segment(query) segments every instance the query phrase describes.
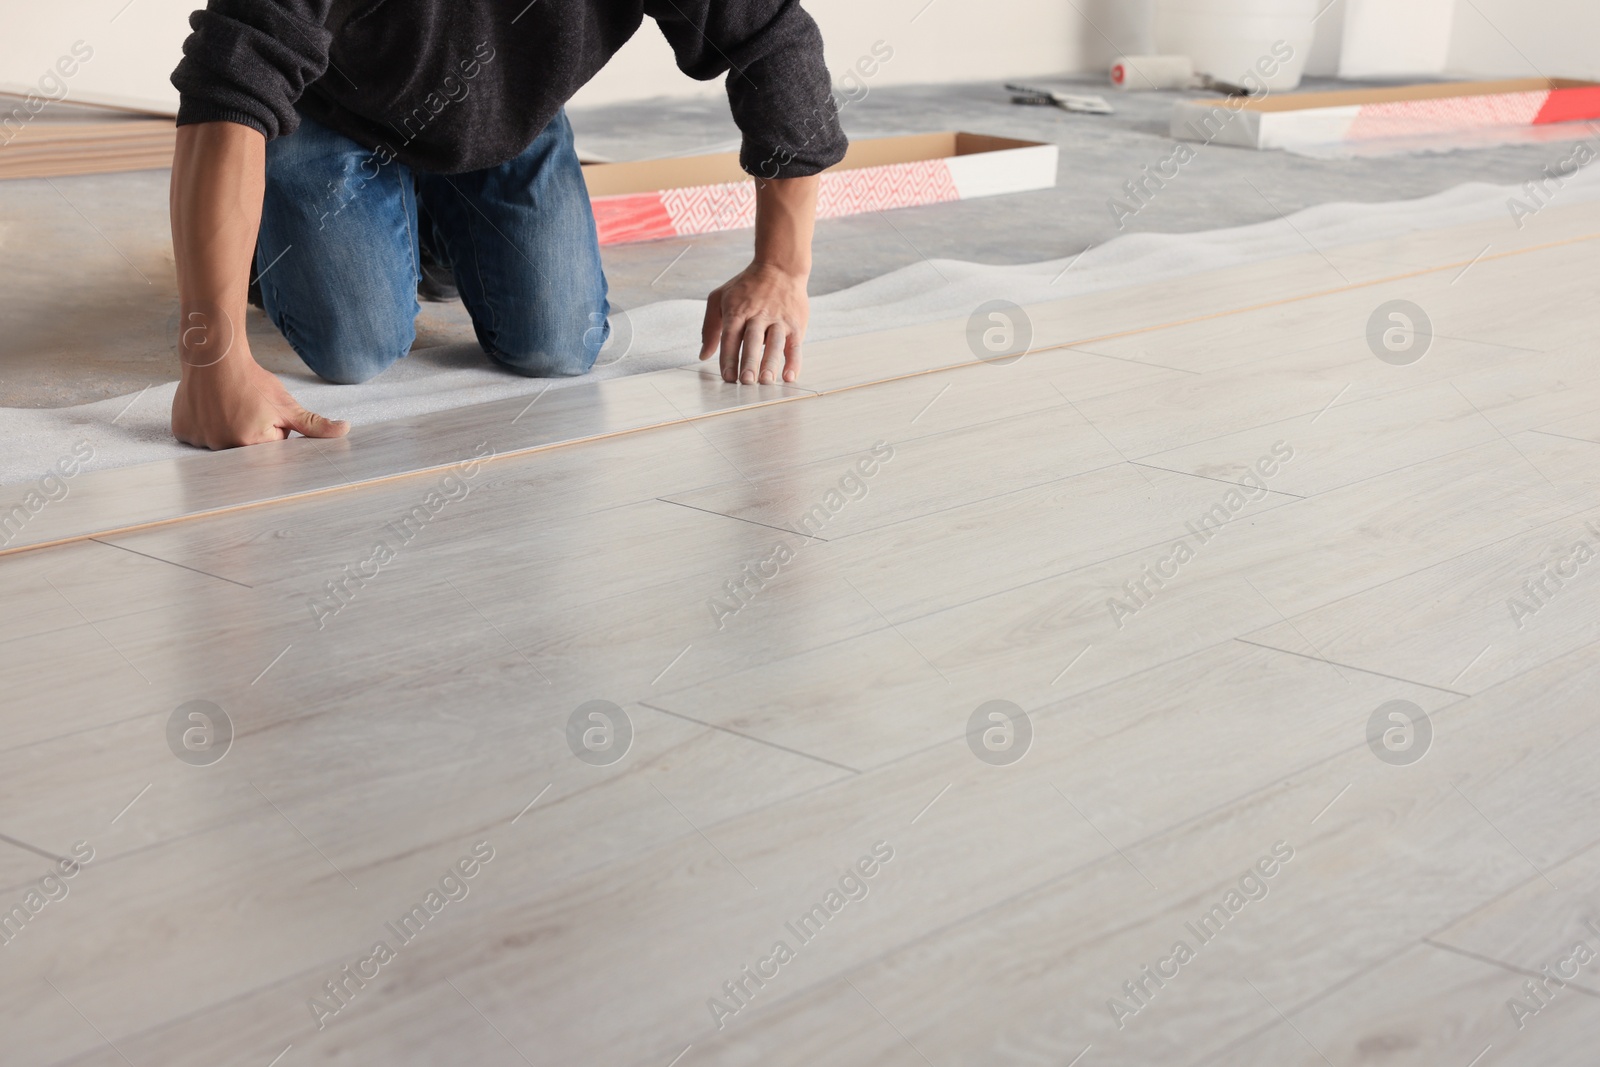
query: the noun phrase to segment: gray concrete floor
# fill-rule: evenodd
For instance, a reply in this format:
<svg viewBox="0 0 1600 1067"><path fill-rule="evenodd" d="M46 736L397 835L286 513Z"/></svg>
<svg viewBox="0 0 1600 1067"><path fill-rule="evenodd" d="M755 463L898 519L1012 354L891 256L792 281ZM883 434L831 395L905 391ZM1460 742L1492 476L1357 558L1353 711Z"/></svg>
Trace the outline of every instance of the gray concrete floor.
<svg viewBox="0 0 1600 1067"><path fill-rule="evenodd" d="M55 407L123 394L175 377L176 300L166 205L168 172L146 172L0 183L0 406ZM1108 117L1013 105L1000 83L878 88L842 109L844 125L853 138L955 129L1055 142L1063 148L1057 186L1036 192L821 222L817 229L813 295L845 288L931 256L995 264L1039 261L1071 255L1120 233L1106 203L1127 181L1172 152L1166 121L1176 94L1115 94L1087 80L1076 84L1107 95L1118 111ZM1190 232L1254 223L1332 200L1388 201L1426 196L1469 180L1521 184L1567 151L1559 145L1497 146L1443 154L1332 161L1217 146L1203 151L1122 232ZM604 257L616 307L625 309L671 298L699 299L745 264L751 251L748 231L609 248ZM620 160L683 154L738 139L724 100L660 101L574 110L572 120L584 147ZM418 347L472 340L459 305L427 305L419 322ZM297 370L300 362L258 311L249 326L253 350L269 369ZM1305 89L1327 88L1337 83L1309 82Z"/></svg>

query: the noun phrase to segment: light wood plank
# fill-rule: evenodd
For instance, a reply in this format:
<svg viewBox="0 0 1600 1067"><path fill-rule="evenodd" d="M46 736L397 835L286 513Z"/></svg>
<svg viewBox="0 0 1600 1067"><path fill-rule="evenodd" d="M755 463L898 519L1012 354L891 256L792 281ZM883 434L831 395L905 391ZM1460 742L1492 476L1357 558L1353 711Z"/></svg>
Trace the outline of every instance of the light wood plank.
<svg viewBox="0 0 1600 1067"><path fill-rule="evenodd" d="M1304 1067L1381 1063L1398 1065L1481 1064L1576 1066L1590 1062L1597 1031L1594 999L1573 992L1520 1031L1514 1024L1504 1002L1519 993L1523 975L1425 945L1415 946L1308 1007L1206 1062Z"/></svg>
<svg viewBox="0 0 1600 1067"><path fill-rule="evenodd" d="M713 1037L711 1063L758 1062L753 1049L787 1063L827 1054L834 1063L871 1063L871 1038L839 1048L822 1024L843 994L845 977L913 1044L959 1063L1067 1062L1089 1044L1103 1062L1302 1062L1298 1059L1237 1058L1238 1050L1264 1038L1273 1053L1285 1052L1291 1032L1281 1017L1325 1023L1314 1032L1335 1062L1367 1062L1374 1049L1358 1044L1408 1005L1399 997L1358 1001L1367 1011L1354 1017L1322 1012L1317 1004L1348 989L1382 990L1384 969L1449 919L1497 900L1532 875L1524 851L1540 856L1540 841L1499 820L1505 812L1493 799L1514 800L1543 833L1574 841L1594 833L1553 812L1535 812L1536 798L1496 778L1529 772L1524 754L1504 745L1505 708L1536 699L1543 710L1540 725L1559 725L1567 757L1551 776L1567 791L1588 781L1580 767L1595 755L1595 731L1572 732L1571 713L1595 678L1595 660L1568 657L1568 672L1525 679L1517 688L1434 712L1436 751L1409 767L1383 766L1359 741L1354 750L1309 768L1250 798L1197 813L1193 823L1134 843L1107 830L1126 855L1072 873L811 988L764 1006L747 1021L757 1032L736 1045ZM1265 898L1247 905L1207 944L1119 1030L1105 1004L1121 982L1167 952L1174 939L1199 942L1184 924L1228 890L1228 864L1243 870L1275 835L1293 841L1297 856L1276 875ZM1514 994L1521 976L1489 971L1472 984L1471 1005L1440 989L1453 1010L1505 1012L1492 998ZM1469 769L1486 819L1458 789L1456 779ZM1573 1046L1569 1017L1550 1034L1554 1048ZM1141 884L1128 871L1135 864L1161 888ZM1468 1031L1474 1039L1496 1021L1490 1015ZM1136 762L1122 758L1108 764L1125 774ZM1208 720L1225 705L1206 702Z"/></svg>
<svg viewBox="0 0 1600 1067"><path fill-rule="evenodd" d="M668 1064L712 1063L981 1064L1100 1062L1312 1062L1295 1026L1335 1062L1453 1056L1501 1021L1516 967L1545 959L1593 902L1596 731L1586 714L1599 666L1587 617L1541 611L1542 636L1452 692L1444 657L1487 627L1467 605L1569 519L1600 511L1592 442L1538 432L1588 417L1582 314L1558 314L1586 245L1538 248L1532 233L1507 236L1521 257L1311 296L1393 267L1366 248L1038 308L1041 338L1138 329L1094 357L1058 349L1003 368L975 365L948 323L848 363L848 344L818 361L834 392L498 461L320 628L307 603L437 476L394 481L0 561L9 617L0 631L0 831L57 850L90 839L98 858L1 953L0 1026L32 1062L266 1065L292 1042L294 1062ZM320 1033L305 1003L474 842L486 837L498 855L458 901ZM788 534L759 524L838 485L841 462L881 436L898 450L794 562L721 626L707 605L721 584ZM1297 857L1140 1016L1118 1030L1104 1004L1281 837ZM1275 426L1302 454L1209 543L1140 609L1119 620L1107 606L1195 512L1226 496ZM878 839L896 858L720 1031L705 1004ZM1376 293L1423 292L1472 338L1405 369L1367 363L1352 327ZM216 767L187 767L167 749L167 716L195 697L225 705L239 733ZM624 704L637 733L625 760L593 768L567 748L566 717L592 696ZM965 738L972 710L999 697L1027 708L1036 735L1025 759L1002 768L980 762ZM1367 745L1371 713L1397 698L1431 715L1433 747L1412 767L1384 764ZM1564 1062L1590 1034L1560 1003L1504 1047L1525 1062ZM1471 259L1488 230L1469 228L1390 243L1396 263ZM0 885L13 897L40 873L29 854L0 845ZM572 409L573 426L652 415L634 383L614 410ZM725 390L690 367L667 386L718 412ZM1129 446L1186 451L1170 471L1126 462ZM1550 211L1540 238L1570 238L1584 213ZM443 437L375 449L409 466ZM1168 367L1110 358L1155 340ZM939 367L960 369L876 385L886 369ZM1357 664L1279 639L1285 632L1355 655ZM1347 396L1314 421L1316 397L1348 382ZM1169 314L1221 318L1161 329ZM68 618L47 573L83 612ZM1489 343L1541 350L1498 358Z"/></svg>
<svg viewBox="0 0 1600 1067"><path fill-rule="evenodd" d="M943 434L896 441L895 424L877 421L878 434L857 437L854 458L879 459L870 483L860 478L851 464L839 459L822 460L775 474L670 496L671 501L805 536L842 537L1119 463L1123 458L1064 402L1056 407ZM848 475L867 485L852 505L839 484ZM1018 442L1049 440L1049 448L1017 447ZM907 407L906 422L916 412Z"/></svg>
<svg viewBox="0 0 1600 1067"><path fill-rule="evenodd" d="M1274 599L1291 618L1248 635L1249 640L1341 663L1474 693L1588 644L1600 633L1588 566L1577 561L1579 543L1600 552L1600 537L1589 526L1600 526L1600 478L1594 469L1595 445L1536 434L1518 434L1514 458L1502 445L1493 497L1463 497L1443 486L1435 493L1438 520L1469 522L1488 505L1502 513L1482 532L1493 535L1460 554L1441 555L1428 565L1371 572L1372 585L1346 593L1286 563L1279 567ZM1571 575L1565 580L1551 569L1559 565ZM1554 484L1539 480L1547 471Z"/></svg>
<svg viewBox="0 0 1600 1067"><path fill-rule="evenodd" d="M593 385L570 386L537 398L516 398L379 424L343 439L322 442L299 438L277 443L105 471L87 471L75 477L72 494L35 513L1 551L8 552L178 519L223 512L288 498L300 498L374 480L440 473L487 451L502 456L688 420L724 409L775 403L809 394L806 390L787 385L737 386L707 381L676 371L660 371Z"/></svg>

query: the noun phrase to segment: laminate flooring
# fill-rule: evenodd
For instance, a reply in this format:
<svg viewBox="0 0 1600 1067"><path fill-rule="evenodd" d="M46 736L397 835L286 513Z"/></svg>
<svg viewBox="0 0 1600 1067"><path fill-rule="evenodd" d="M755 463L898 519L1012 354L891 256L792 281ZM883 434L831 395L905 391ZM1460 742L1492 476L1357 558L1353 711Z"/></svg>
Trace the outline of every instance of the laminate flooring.
<svg viewBox="0 0 1600 1067"><path fill-rule="evenodd" d="M802 1064L979 1067L1590 1064L1600 1028L1600 726L1600 377L1593 292L1600 210L1550 206L1522 228L1484 224L1028 309L1036 350L1004 364L972 359L963 320L817 346L800 385L752 391L681 369L569 390L521 412L495 405L400 424L346 443L305 442L88 476L0 558L0 1060L9 1066L614 1065L629 1067Z"/></svg>

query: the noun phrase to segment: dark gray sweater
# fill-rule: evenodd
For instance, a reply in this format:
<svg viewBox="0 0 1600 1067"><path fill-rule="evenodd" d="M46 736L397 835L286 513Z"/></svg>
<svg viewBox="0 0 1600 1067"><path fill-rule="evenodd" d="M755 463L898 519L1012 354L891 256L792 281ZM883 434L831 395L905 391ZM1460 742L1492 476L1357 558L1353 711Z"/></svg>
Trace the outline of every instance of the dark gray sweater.
<svg viewBox="0 0 1600 1067"><path fill-rule="evenodd" d="M374 150L382 162L392 157L424 171L451 173L492 167L519 155L578 89L593 77L650 16L657 21L685 74L703 81L728 73L727 92L743 141L741 164L747 172L770 178L811 175L839 161L845 149L818 28L797 0L213 0L190 17L192 32L171 81L181 91L178 124L226 120L252 127L271 139L295 130L300 112Z"/></svg>

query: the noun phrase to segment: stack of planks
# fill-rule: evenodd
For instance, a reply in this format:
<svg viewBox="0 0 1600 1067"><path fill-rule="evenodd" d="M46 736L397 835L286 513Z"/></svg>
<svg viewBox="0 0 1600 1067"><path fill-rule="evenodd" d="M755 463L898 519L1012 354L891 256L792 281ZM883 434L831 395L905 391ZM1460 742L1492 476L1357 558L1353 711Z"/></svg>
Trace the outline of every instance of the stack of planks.
<svg viewBox="0 0 1600 1067"><path fill-rule="evenodd" d="M96 109L98 115L76 112L67 118L44 114L31 118L21 105L13 111L5 106L8 99L0 95L0 179L46 177L163 168L171 165L175 135L173 119Z"/></svg>

